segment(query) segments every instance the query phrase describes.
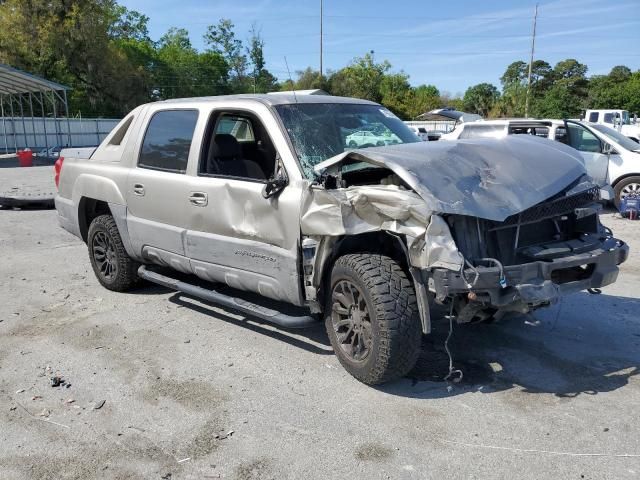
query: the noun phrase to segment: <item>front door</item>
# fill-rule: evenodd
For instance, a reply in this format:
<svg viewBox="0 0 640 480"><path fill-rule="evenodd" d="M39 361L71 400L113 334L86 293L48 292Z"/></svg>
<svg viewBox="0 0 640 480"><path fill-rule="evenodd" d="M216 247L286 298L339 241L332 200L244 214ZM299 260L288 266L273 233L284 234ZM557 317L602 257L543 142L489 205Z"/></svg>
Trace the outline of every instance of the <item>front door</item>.
<svg viewBox="0 0 640 480"><path fill-rule="evenodd" d="M584 159L587 172L599 186L609 184L607 179L609 163L609 156L603 153L603 146L598 137L584 126L572 121L566 120L567 140L569 145L581 152Z"/></svg>
<svg viewBox="0 0 640 480"><path fill-rule="evenodd" d="M190 260L193 271L200 277L210 281L223 282L235 288L257 292L264 296L301 305L298 255L300 232L299 224L302 184L299 180L291 182L276 196L264 199L263 192L267 181L279 170L286 176L272 140L273 135L281 135L280 131L268 131L256 112L249 110L213 110L203 138L203 146L197 171L191 178L189 224L186 240L186 253Z"/></svg>

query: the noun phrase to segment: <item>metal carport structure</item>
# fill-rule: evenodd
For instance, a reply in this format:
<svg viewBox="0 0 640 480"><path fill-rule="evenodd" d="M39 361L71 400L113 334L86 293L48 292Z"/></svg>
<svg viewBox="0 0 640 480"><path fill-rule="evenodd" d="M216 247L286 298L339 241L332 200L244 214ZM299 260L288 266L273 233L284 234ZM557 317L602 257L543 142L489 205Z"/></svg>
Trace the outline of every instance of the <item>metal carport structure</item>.
<svg viewBox="0 0 640 480"><path fill-rule="evenodd" d="M4 64L0 64L0 118L3 137L0 141L0 149L4 148L5 153L18 150L18 137L22 135L24 147L28 144L26 123L31 122L31 134L35 142L36 130L35 125L37 121L41 121L44 129L46 148L49 147L47 137L47 124L46 120L49 115L54 119L58 119L58 114L64 112L67 126L67 145L71 145L71 132L69 120L67 92L71 88L22 71ZM7 133L7 122L11 118L11 132ZM65 134L58 131L56 122L56 139ZM22 123L22 133L18 132L17 121ZM29 113L31 117L25 117L25 110ZM38 113L39 120L35 120ZM13 137L11 143L9 137Z"/></svg>

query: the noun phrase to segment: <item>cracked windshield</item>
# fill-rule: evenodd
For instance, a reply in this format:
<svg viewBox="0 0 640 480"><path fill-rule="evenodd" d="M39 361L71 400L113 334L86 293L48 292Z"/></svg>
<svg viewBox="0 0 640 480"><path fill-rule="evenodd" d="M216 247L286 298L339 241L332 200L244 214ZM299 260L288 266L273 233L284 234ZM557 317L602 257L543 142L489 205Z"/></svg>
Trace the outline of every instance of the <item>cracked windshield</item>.
<svg viewBox="0 0 640 480"><path fill-rule="evenodd" d="M275 107L282 120L294 147L305 175L312 180L315 176L313 169L315 165L329 158L349 150L406 143L420 142L420 140L408 127L389 110L378 105L346 104L333 103L329 104L306 104L279 105Z"/></svg>

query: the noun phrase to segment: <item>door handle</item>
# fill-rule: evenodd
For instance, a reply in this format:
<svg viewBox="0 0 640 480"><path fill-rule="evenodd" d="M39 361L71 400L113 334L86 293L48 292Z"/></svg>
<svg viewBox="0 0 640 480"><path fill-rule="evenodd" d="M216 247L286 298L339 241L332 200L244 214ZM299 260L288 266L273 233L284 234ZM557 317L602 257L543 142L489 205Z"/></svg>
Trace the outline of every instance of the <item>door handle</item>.
<svg viewBox="0 0 640 480"><path fill-rule="evenodd" d="M136 195L140 196L144 196L145 194L145 189L143 184L137 183L133 185L133 193Z"/></svg>
<svg viewBox="0 0 640 480"><path fill-rule="evenodd" d="M190 203L197 206L206 206L208 203L208 196L206 193L202 192L191 192L189 199Z"/></svg>

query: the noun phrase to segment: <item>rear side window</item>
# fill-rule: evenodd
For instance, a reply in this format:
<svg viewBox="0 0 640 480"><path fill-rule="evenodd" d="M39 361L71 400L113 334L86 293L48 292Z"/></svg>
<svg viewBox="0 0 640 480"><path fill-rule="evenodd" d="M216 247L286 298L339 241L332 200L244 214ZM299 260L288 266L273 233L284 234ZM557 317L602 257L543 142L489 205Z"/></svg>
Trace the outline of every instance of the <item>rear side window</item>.
<svg viewBox="0 0 640 480"><path fill-rule="evenodd" d="M596 123L598 120L598 112L590 112L588 121L594 123Z"/></svg>
<svg viewBox="0 0 640 480"><path fill-rule="evenodd" d="M121 126L118 130L113 136L109 142L109 145L118 146L121 144L132 122L134 117L130 116Z"/></svg>
<svg viewBox="0 0 640 480"><path fill-rule="evenodd" d="M505 127L501 125L479 125L471 127L468 124L463 130L459 137L461 139L480 138L484 138L488 137L493 138L501 136L505 133Z"/></svg>
<svg viewBox="0 0 640 480"><path fill-rule="evenodd" d="M184 173L186 169L190 147L198 116L198 110L168 110L155 113L148 125L143 142L138 162L139 167L173 172Z"/></svg>
<svg viewBox="0 0 640 480"><path fill-rule="evenodd" d="M604 116L604 123L613 123L614 114L612 113L605 113Z"/></svg>
<svg viewBox="0 0 640 480"><path fill-rule="evenodd" d="M240 142L251 142L255 140L250 122L247 118L231 115L225 115L220 118L216 127L215 134L229 134L235 137Z"/></svg>

